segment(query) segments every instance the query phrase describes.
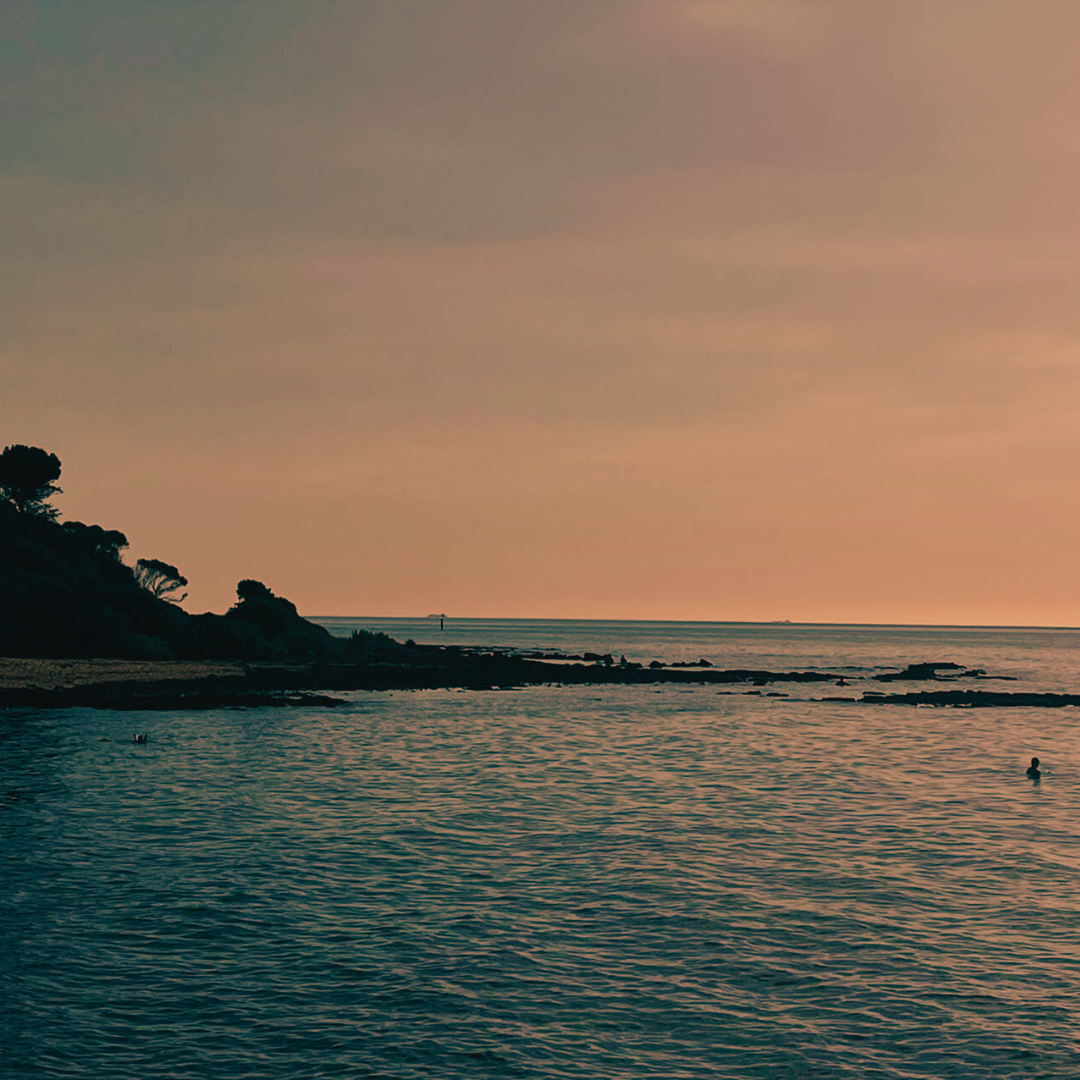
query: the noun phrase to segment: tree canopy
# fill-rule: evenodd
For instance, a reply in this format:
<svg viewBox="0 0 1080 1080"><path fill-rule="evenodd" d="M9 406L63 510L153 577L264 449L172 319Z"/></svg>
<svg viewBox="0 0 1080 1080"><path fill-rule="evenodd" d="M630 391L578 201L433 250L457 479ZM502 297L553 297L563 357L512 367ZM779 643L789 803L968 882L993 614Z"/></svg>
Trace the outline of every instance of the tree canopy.
<svg viewBox="0 0 1080 1080"><path fill-rule="evenodd" d="M139 558L136 563L135 575L140 585L156 597L177 604L187 597L187 592L178 597L172 594L189 583L187 579L181 575L177 568L160 560Z"/></svg>
<svg viewBox="0 0 1080 1080"><path fill-rule="evenodd" d="M123 532L77 521L59 522L47 499L59 491L60 462L56 455L35 447L13 444L0 453L0 657L120 657L137 659L278 660L336 659L344 655L344 642L299 615L294 604L255 579L244 579L237 587L238 602L225 614L190 614L178 605L188 594L177 595L188 582L178 568L159 559L139 559L133 568L120 557L129 544Z"/></svg>
<svg viewBox="0 0 1080 1080"><path fill-rule="evenodd" d="M118 530L106 530L95 524L88 525L77 521L66 521L61 527L75 542L88 551L108 556L119 561L121 551L129 546L126 536Z"/></svg>
<svg viewBox="0 0 1080 1080"><path fill-rule="evenodd" d="M243 579L238 584L236 590L239 602L277 599L271 590L263 583L253 579Z"/></svg>
<svg viewBox="0 0 1080 1080"><path fill-rule="evenodd" d="M61 475L61 464L56 455L39 448L18 444L6 446L0 457L0 494L21 512L54 519L59 512L48 504L48 499L54 494L61 493L61 489L54 483Z"/></svg>

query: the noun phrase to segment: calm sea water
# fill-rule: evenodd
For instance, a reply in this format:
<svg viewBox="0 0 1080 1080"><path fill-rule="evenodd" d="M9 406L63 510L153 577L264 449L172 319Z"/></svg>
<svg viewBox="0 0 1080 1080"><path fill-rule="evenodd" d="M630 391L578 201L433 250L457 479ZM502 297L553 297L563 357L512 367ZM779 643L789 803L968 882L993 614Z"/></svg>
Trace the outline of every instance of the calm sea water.
<svg viewBox="0 0 1080 1080"><path fill-rule="evenodd" d="M811 700L836 690L790 685L779 699L707 686L535 688L485 692L356 693L339 709L234 709L192 713L12 710L0 715L0 1077L779 1078L1077 1077L1080 1073L1080 740L1075 709L909 709ZM621 653L638 661L708 658L719 666L842 670L852 679L920 660L953 660L1022 679L987 687L1080 690L1080 632L1056 631L450 621L324 620L339 633L361 624L419 640ZM1041 784L1023 777L1031 753L1045 762ZM131 743L133 730L150 732L147 746Z"/></svg>

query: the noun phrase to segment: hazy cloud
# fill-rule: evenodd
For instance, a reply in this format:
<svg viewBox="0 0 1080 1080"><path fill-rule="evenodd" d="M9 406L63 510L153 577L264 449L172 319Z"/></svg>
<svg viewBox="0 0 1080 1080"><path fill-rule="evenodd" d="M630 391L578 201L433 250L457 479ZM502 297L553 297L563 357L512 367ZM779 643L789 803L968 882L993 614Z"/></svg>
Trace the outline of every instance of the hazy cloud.
<svg viewBox="0 0 1080 1080"><path fill-rule="evenodd" d="M122 527L192 578L192 603L221 607L237 576L264 576L308 610L594 614L962 620L991 610L975 579L954 577L963 552L989 575L1024 557L1020 521L1042 507L1066 551L1079 523L1053 499L1071 484L1079 397L1075 203L1080 145L1072 108L1080 84L1071 55L1080 9L1058 0L908 0L554 0L538 5L486 0L237 0L229 5L185 0L12 0L2 17L0 342L5 440L47 445L65 460L65 512ZM1048 547L996 622L1067 620L1057 557ZM346 562L355 543L381 572L339 596L316 568ZM974 532L970 506L992 507L995 534ZM225 565L220 552L231 547L255 565ZM645 589L634 574L661 564Z"/></svg>

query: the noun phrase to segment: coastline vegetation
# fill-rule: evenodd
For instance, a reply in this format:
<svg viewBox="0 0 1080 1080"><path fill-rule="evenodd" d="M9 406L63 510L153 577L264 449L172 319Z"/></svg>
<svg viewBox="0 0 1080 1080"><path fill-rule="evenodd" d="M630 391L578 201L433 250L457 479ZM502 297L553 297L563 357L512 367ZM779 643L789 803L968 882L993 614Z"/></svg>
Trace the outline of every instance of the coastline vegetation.
<svg viewBox="0 0 1080 1080"><path fill-rule="evenodd" d="M59 521L59 512L49 501L58 493L61 464L56 455L35 447L11 444L0 455L0 656L35 658L105 658L147 660L361 661L382 658L404 647L384 635L359 631L345 641L300 616L295 605L260 582L245 578L237 587L237 603L224 613L191 614L180 608L177 592L189 583L176 567L157 558L141 558L131 567L122 560L129 541L122 532L76 521Z"/></svg>
<svg viewBox="0 0 1080 1080"><path fill-rule="evenodd" d="M313 695L312 690L405 689L460 687L477 689L528 684L693 682L744 688L722 691L783 697L787 694L765 689L772 683L832 683L847 688L848 680L827 671L716 670L706 661L642 665L585 652L581 657L516 656L455 645L420 645L359 629L345 640L300 616L294 604L258 581L246 578L237 584L237 602L224 613L190 614L179 606L188 581L178 568L158 558L138 558L133 567L122 560L129 541L122 532L76 521L61 521L51 499L59 492L60 462L54 453L15 444L0 452L0 657L50 670L48 685L28 670L0 687L0 707L206 708L226 704L337 704L338 700ZM820 700L939 706L1079 705L1080 696L989 691L967 687L903 693L866 692L860 697L831 695ZM934 683L1005 678L949 662L922 662L873 677L880 682ZM119 661L133 661L137 670L116 681L101 667ZM551 659L583 663L547 663Z"/></svg>

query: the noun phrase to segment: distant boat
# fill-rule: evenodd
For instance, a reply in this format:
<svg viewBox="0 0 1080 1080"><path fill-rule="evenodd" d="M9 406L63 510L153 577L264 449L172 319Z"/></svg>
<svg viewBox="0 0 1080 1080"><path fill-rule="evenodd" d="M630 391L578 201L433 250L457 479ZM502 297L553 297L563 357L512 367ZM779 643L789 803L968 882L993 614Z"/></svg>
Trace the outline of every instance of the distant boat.
<svg viewBox="0 0 1080 1080"><path fill-rule="evenodd" d="M780 620L771 620L768 625L790 625L793 621L785 618Z"/></svg>

